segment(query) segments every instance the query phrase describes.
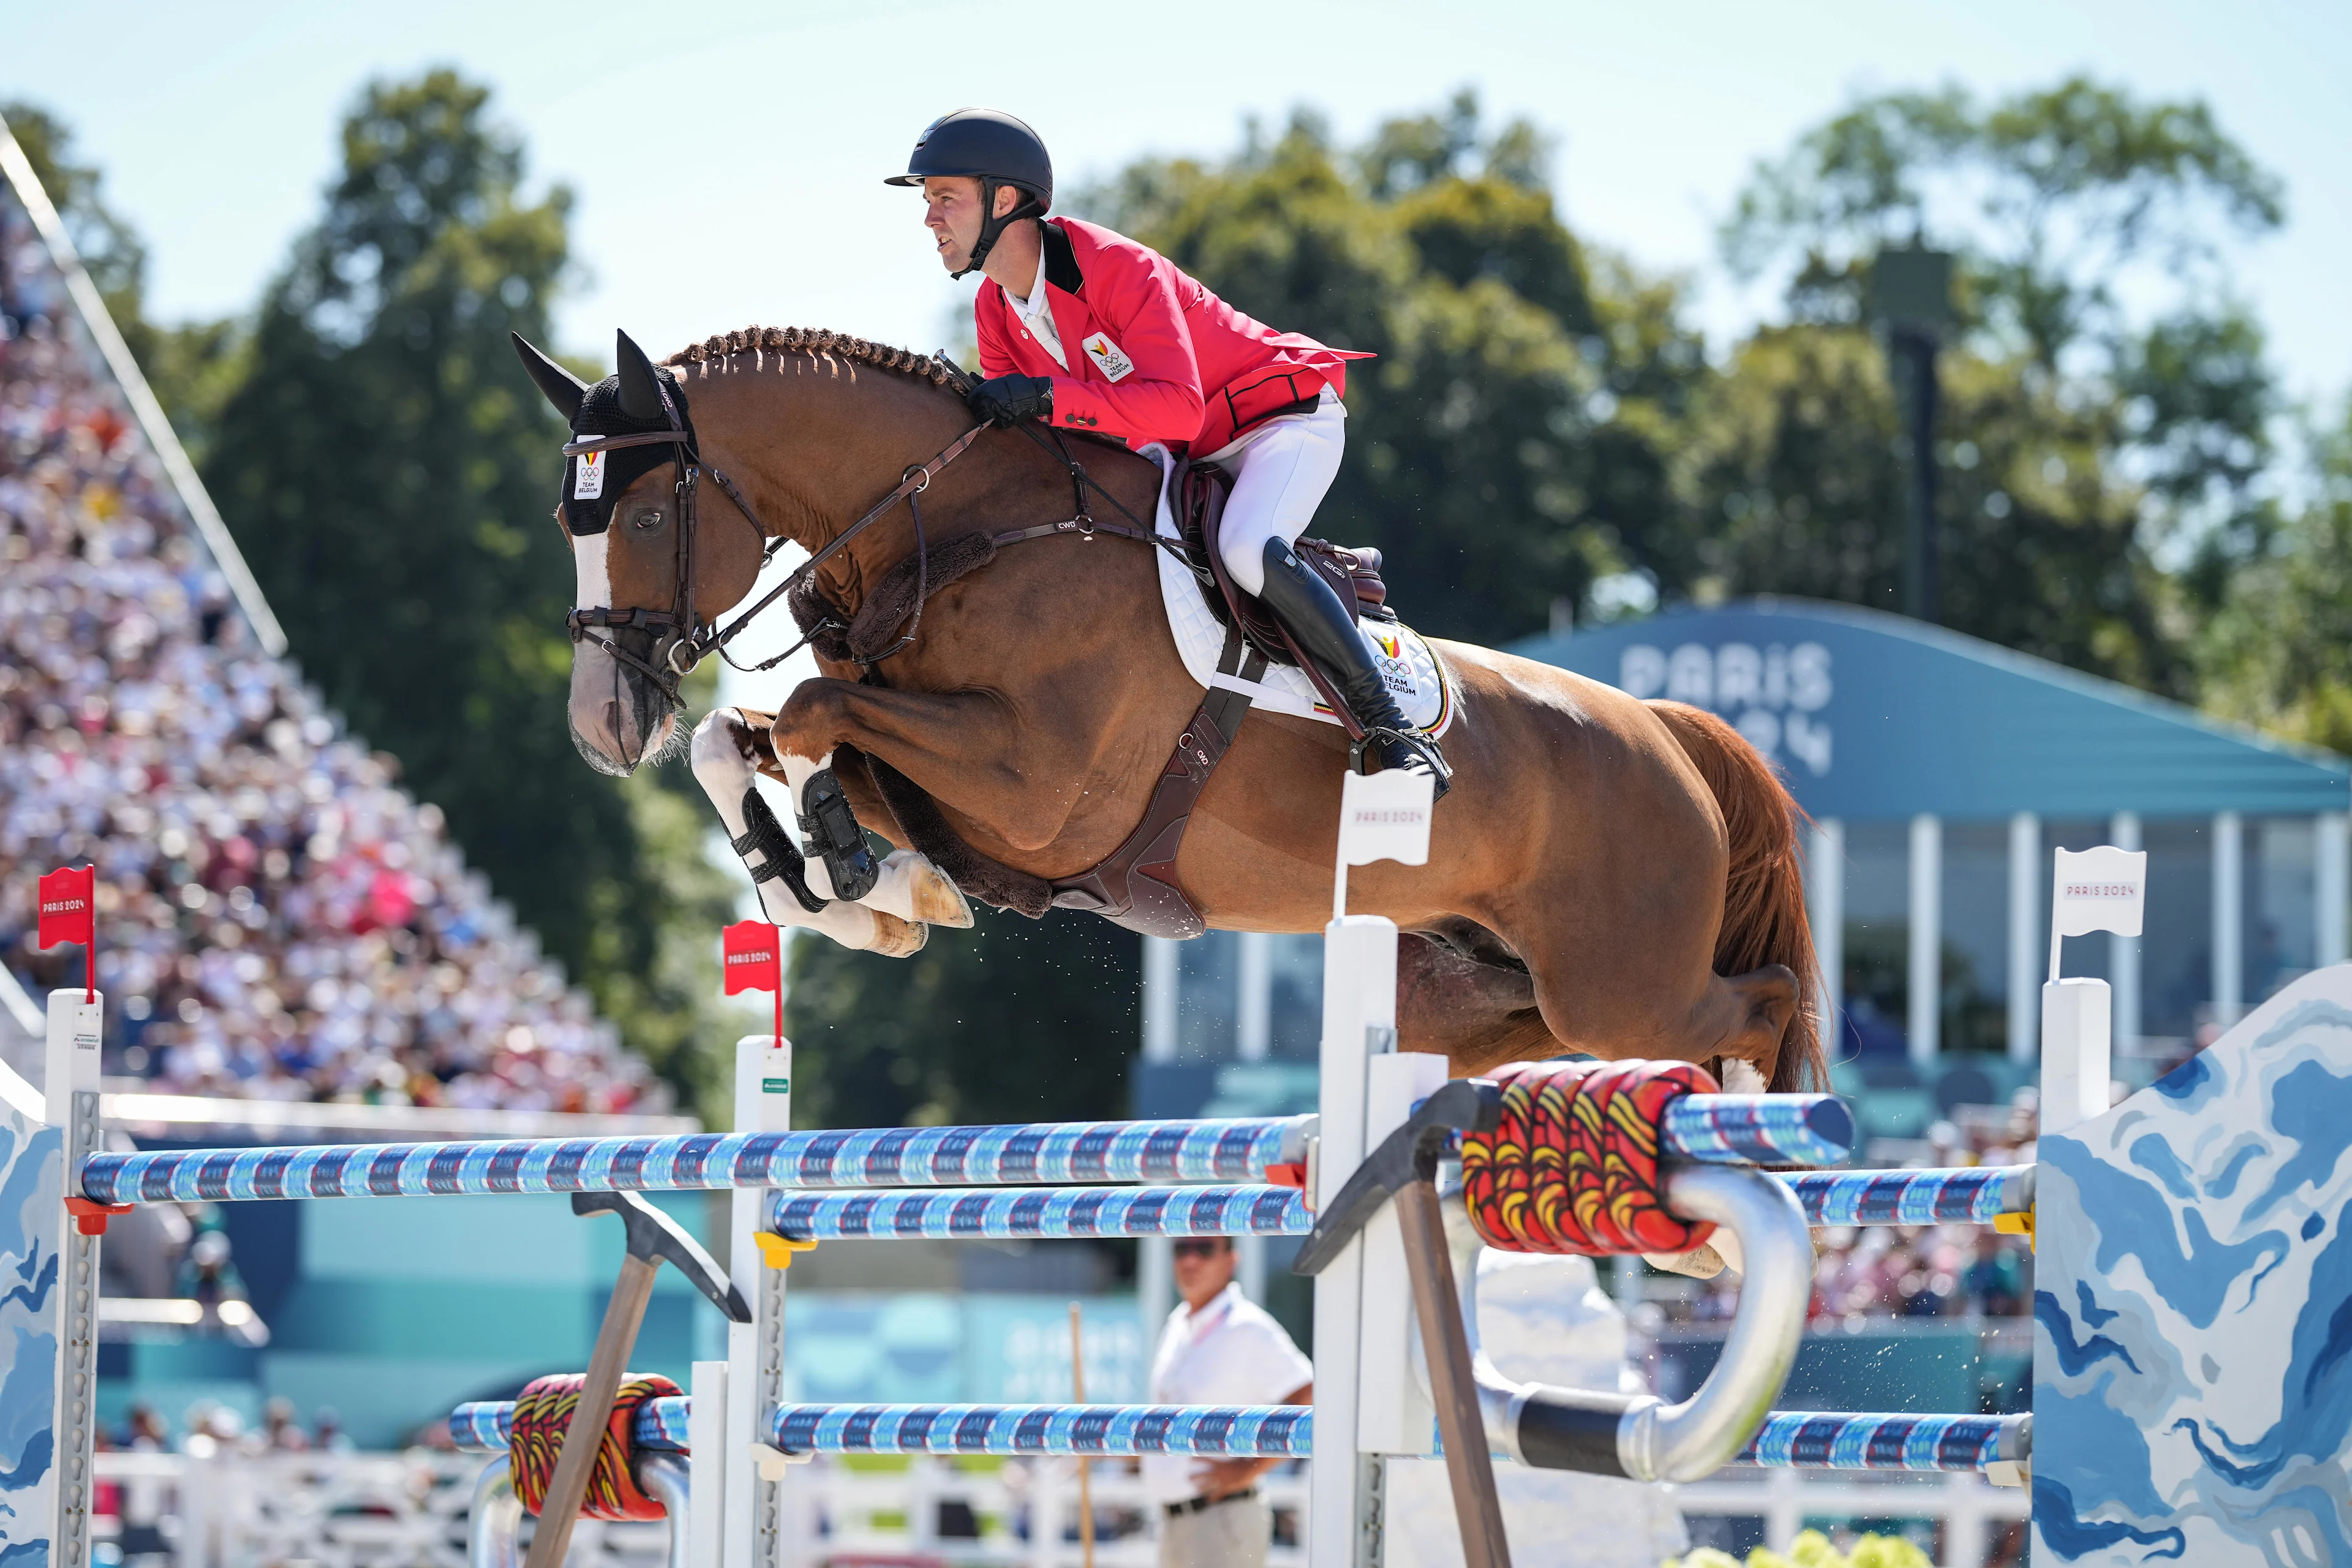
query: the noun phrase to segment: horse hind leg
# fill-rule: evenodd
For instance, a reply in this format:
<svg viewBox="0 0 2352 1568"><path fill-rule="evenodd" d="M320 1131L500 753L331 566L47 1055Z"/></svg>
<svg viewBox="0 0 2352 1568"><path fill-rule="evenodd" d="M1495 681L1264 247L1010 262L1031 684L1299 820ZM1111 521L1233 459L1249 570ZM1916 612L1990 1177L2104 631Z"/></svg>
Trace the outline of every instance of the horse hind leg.
<svg viewBox="0 0 2352 1568"><path fill-rule="evenodd" d="M1444 1055L1454 1076L1475 1076L1507 1062L1548 1058L1563 1049L1543 1019L1528 970L1494 933L1465 920L1449 919L1432 931L1403 932L1398 950L1397 1023L1400 1049Z"/></svg>
<svg viewBox="0 0 2352 1568"><path fill-rule="evenodd" d="M1782 1050L1801 1003L1798 976L1789 966L1772 963L1737 976L1714 976L1694 1018L1694 1038L1702 1041L1713 1037L1714 1049L1700 1048L1728 1091L1761 1093L1779 1070ZM1750 1088L1746 1080L1749 1073L1759 1079ZM1748 1073L1734 1072L1733 1064L1747 1068Z"/></svg>

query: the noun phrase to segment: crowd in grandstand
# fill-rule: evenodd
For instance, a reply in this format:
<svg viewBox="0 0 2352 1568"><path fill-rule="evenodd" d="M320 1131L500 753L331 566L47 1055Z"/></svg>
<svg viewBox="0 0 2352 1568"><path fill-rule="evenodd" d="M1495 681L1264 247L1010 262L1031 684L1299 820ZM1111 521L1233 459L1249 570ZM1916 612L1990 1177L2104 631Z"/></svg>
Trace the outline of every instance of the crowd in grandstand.
<svg viewBox="0 0 2352 1568"><path fill-rule="evenodd" d="M62 279L24 211L0 187L0 956L32 991L79 974L78 958L35 949L35 878L50 868L89 862L98 869L99 983L111 997L108 1070L149 1075L157 1089L185 1094L583 1111L667 1109L666 1093L462 862L435 807L403 794L392 762L341 733L288 664L259 648L71 305Z"/></svg>

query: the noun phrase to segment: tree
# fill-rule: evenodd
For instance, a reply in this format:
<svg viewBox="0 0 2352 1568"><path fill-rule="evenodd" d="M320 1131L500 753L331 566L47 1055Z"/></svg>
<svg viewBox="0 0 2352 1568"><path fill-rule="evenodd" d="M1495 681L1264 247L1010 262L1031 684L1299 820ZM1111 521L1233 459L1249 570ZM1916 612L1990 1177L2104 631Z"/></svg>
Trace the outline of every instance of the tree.
<svg viewBox="0 0 2352 1568"><path fill-rule="evenodd" d="M454 836L625 1034L691 1100L709 1098L725 1076L692 1048L716 988L713 933L728 914L725 883L700 853L700 818L680 769L619 783L593 773L573 753L565 721L571 567L565 538L549 517L565 428L516 368L507 333L547 341L549 301L568 268L568 191L524 198L520 144L488 118L488 90L439 69L413 81L369 86L342 128L343 166L322 215L259 305L203 462L203 472L310 677L360 732L400 759L409 785L445 809Z"/></svg>
<svg viewBox="0 0 2352 1568"><path fill-rule="evenodd" d="M2272 458L2267 427L2276 405L2259 327L2226 293L2213 233L2261 233L2282 221L2280 191L2197 103L2149 102L2080 77L1982 107L1958 88L1866 99L1804 137L1782 162L1759 168L1723 231L1726 258L1748 277L1776 269L1786 279L1790 322L1751 338L1699 404L1678 477L1689 530L1662 578L1697 595L1777 590L1893 605L1900 579L1903 447L1880 361L1862 329L1862 293L1871 261L1883 247L1928 242L1957 253L1959 331L1943 356L1948 395L1938 442L1945 619L1960 630L2184 697L2194 685L2174 608L2209 608L2235 563L2259 554L2273 522L2253 483ZM2159 548L2199 559L2201 568L2171 584L2151 563ZM2126 292L2161 301L2149 321L2125 309Z"/></svg>
<svg viewBox="0 0 2352 1568"><path fill-rule="evenodd" d="M2219 610L2202 629L2198 645L2207 706L2246 722L2346 754L2352 754L2352 405L2347 405L2336 427L2317 438L2312 500L2277 535L2263 556L2236 571L2224 588Z"/></svg>

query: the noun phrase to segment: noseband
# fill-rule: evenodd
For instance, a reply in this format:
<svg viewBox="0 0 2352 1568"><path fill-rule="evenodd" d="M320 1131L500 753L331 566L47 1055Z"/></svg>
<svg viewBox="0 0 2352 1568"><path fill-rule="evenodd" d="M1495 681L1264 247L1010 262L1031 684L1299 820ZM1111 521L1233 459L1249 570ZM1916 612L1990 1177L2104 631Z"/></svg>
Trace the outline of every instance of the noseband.
<svg viewBox="0 0 2352 1568"><path fill-rule="evenodd" d="M734 668L750 672L770 669L807 644L810 636L758 666L741 667L725 654L726 646L759 615L804 580L903 499L913 513L919 557L927 554L918 498L940 471L969 447L989 425L976 425L925 464L908 466L899 484L751 607L724 626L700 619L693 608L693 574L700 481L706 471L761 540L762 565L789 540L770 535L738 487L720 470L701 459L695 434L664 401L672 426L668 430L587 437L565 445L566 457L663 444L676 447L678 529L674 589L670 609L576 607L566 617L572 642L591 641L652 680L673 708L681 707L680 682L714 651ZM621 645L612 634L615 630L643 630L652 634L651 658L642 658ZM877 661L912 640L912 627L906 638L868 663Z"/></svg>

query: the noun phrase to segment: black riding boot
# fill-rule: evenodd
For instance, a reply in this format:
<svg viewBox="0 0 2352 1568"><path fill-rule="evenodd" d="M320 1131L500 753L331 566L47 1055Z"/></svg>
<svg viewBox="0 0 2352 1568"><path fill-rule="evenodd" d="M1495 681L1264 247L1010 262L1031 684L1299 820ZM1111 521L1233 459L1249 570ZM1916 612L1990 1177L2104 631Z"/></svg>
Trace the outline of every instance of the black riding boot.
<svg viewBox="0 0 2352 1568"><path fill-rule="evenodd" d="M1407 722L1372 658L1354 617L1324 578L1298 560L1284 541L1268 540L1264 552L1265 585L1259 598L1305 654L1312 659L1338 690L1365 737L1354 761L1361 773L1361 752L1367 748L1378 755L1383 768L1425 772L1434 779L1433 798L1447 793L1451 771L1435 740Z"/></svg>

